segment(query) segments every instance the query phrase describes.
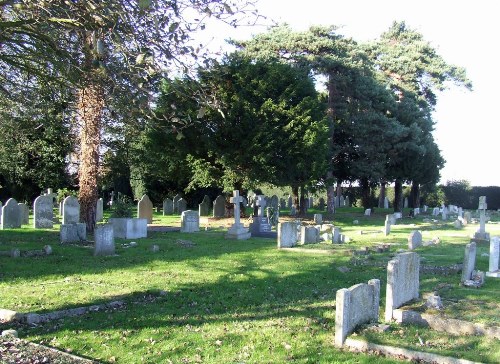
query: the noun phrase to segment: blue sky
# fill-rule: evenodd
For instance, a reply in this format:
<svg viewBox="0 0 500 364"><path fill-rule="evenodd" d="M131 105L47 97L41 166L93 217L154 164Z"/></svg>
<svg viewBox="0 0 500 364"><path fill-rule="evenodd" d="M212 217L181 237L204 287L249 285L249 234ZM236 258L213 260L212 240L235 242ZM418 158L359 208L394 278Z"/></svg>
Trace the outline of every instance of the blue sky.
<svg viewBox="0 0 500 364"><path fill-rule="evenodd" d="M389 28L393 21L405 21L408 26L420 32L447 62L465 68L474 88L472 92L451 85L450 89L440 94L434 118L436 123L434 136L447 162L441 173L443 183L449 180L465 179L477 186L500 185L500 172L495 162L500 142L499 112L494 109L500 102L500 93L496 90L500 85L500 74L494 64L499 55L496 23L498 16L495 1L481 0L473 2L460 0L456 1L423 0L417 1L371 0L309 0L305 1L289 0L259 0L256 5L260 13L278 22L286 22L299 31L314 25L336 25L341 27L339 32L358 41L365 41L377 38L381 33ZM265 27L243 27L235 30L231 28L212 31L204 35L212 38L212 45L223 43L224 38L246 39L265 30Z"/></svg>

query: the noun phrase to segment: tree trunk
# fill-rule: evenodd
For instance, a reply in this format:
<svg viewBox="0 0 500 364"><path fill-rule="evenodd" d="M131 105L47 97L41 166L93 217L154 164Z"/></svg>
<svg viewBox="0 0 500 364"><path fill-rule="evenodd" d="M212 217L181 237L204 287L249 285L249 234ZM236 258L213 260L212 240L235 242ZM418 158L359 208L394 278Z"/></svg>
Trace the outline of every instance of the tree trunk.
<svg viewBox="0 0 500 364"><path fill-rule="evenodd" d="M305 216L307 209L306 211L305 196L305 190L303 186L300 186L300 205L299 216Z"/></svg>
<svg viewBox="0 0 500 364"><path fill-rule="evenodd" d="M409 206L412 208L416 208L420 207L420 186L418 182L412 181L411 189L410 193Z"/></svg>
<svg viewBox="0 0 500 364"><path fill-rule="evenodd" d="M338 180L340 181L337 181L336 190L336 196L335 205L338 207L340 207L340 197L342 194L342 186L341 188L342 181Z"/></svg>
<svg viewBox="0 0 500 364"><path fill-rule="evenodd" d="M81 124L80 137L80 151L79 182L79 197L81 216L81 220L86 223L88 232L93 232L95 227L96 219L96 205L98 198L98 186L99 156L101 124L101 120L104 103L104 88L97 80L89 80L78 92L78 112Z"/></svg>
<svg viewBox="0 0 500 364"><path fill-rule="evenodd" d="M394 189L395 193L394 204L394 212L402 212L402 208L401 204L402 198L402 183L401 179L396 179L395 181L395 185Z"/></svg>
<svg viewBox="0 0 500 364"><path fill-rule="evenodd" d="M360 183L362 198L362 204L364 209L368 209L371 208L371 199L369 182L367 178L362 178L360 179Z"/></svg>
<svg viewBox="0 0 500 364"><path fill-rule="evenodd" d="M330 213L334 213L335 209L335 190L333 184L328 183L327 188L327 212ZM331 181L333 179L333 175L332 171L328 171L327 174L327 181Z"/></svg>
<svg viewBox="0 0 500 364"><path fill-rule="evenodd" d="M295 209L295 211L299 211L300 202L299 201L299 186L297 185L293 185L291 186L292 190L292 204Z"/></svg>
<svg viewBox="0 0 500 364"><path fill-rule="evenodd" d="M378 202L378 207L380 208L384 208L384 204L386 195L386 182L382 180L380 188L380 192Z"/></svg>

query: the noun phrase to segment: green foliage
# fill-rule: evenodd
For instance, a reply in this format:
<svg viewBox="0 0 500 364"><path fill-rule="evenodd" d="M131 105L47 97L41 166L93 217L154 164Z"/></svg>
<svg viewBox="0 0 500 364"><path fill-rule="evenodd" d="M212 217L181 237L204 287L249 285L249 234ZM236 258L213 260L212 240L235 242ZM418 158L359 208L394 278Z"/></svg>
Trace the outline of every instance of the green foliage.
<svg viewBox="0 0 500 364"><path fill-rule="evenodd" d="M121 196L114 201L113 200L112 211L110 217L113 218L132 218L133 216L133 210L134 206L130 197L126 196Z"/></svg>
<svg viewBox="0 0 500 364"><path fill-rule="evenodd" d="M62 202L66 197L71 196L78 197L78 191L69 189L67 188L57 189L57 198L56 198L58 203Z"/></svg>
<svg viewBox="0 0 500 364"><path fill-rule="evenodd" d="M445 195L445 199L444 202L446 205L451 204L464 207L467 206L468 209L472 204L472 191L471 186L469 181L465 180L452 180L446 182L446 185L441 187ZM476 202L477 205L477 199Z"/></svg>

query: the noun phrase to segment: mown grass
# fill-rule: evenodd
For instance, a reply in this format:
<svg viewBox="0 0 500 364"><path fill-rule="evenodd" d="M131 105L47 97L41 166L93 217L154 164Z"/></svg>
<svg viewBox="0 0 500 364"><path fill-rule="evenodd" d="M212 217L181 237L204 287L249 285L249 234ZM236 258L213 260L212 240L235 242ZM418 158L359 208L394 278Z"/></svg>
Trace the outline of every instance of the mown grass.
<svg viewBox="0 0 500 364"><path fill-rule="evenodd" d="M420 229L426 241L438 236L442 242L436 246L422 247L417 250L426 264L443 265L462 263L464 244L477 225L461 230L450 229L448 224L423 223L421 219L406 219L386 238L381 232L386 211L379 209L372 217L363 217L360 209L340 209L333 218L325 215L324 220L333 220L352 241L342 247L318 243L314 248L335 250L333 254L326 255L301 252L278 251L275 240L256 238L244 241L226 240L222 228L227 220L211 222L211 230L191 234L153 232L145 239L136 240L138 247L126 248L127 240L117 239L117 257L93 257L91 246L59 245L58 226L51 230L37 230L26 228L0 231L0 251L16 247L22 250L39 249L46 244L52 245L54 252L52 256L11 258L0 256L0 307L25 312L41 313L122 299L127 303L123 309L106 312L93 312L83 316L63 319L34 327L18 327L20 336L106 362L137 363L186 363L195 362L212 363L353 362L394 362L390 359L351 353L333 348L336 290L375 278L381 279L381 313L384 306L386 274L384 266L351 266L348 251L387 242L394 243L390 253L372 253L367 260L386 262L399 248L405 248L408 234L412 229ZM446 315L499 326L498 307L499 283L489 278L482 289L460 288L458 275L450 276L422 275L421 280L421 294L438 290L447 306ZM488 362L498 361L499 341L478 337L451 337L444 342L446 335L423 329L418 329L427 344L416 349ZM377 338L393 345L420 343L414 340L412 328L395 327ZM481 244L478 248L477 269L488 270L488 258L480 256L489 249ZM171 225L178 224L179 216L164 217L156 212L153 223ZM499 233L500 226L491 223L486 228L494 235ZM150 252L149 247L154 244L161 246L158 253ZM344 274L336 269L345 265L351 270ZM178 243L179 239L192 241L189 245Z"/></svg>

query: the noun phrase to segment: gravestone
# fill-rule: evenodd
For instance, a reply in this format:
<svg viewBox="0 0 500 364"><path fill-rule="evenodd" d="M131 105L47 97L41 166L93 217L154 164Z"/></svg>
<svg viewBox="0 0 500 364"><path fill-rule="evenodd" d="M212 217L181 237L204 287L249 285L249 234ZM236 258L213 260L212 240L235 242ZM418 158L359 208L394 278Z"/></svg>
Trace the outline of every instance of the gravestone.
<svg viewBox="0 0 500 364"><path fill-rule="evenodd" d="M94 256L110 256L115 255L115 249L114 232L112 224L105 224L100 226L96 226L94 234L95 243L94 248Z"/></svg>
<svg viewBox="0 0 500 364"><path fill-rule="evenodd" d="M389 201L388 197L385 197L384 200L384 207L385 209L389 208Z"/></svg>
<svg viewBox="0 0 500 364"><path fill-rule="evenodd" d="M28 225L29 223L29 210L28 206L24 203L18 203L21 215L21 225Z"/></svg>
<svg viewBox="0 0 500 364"><path fill-rule="evenodd" d="M500 278L499 264L500 246L500 238L498 237L494 237L490 239L489 261L489 269L487 273L486 271L486 276L491 277Z"/></svg>
<svg viewBox="0 0 500 364"><path fill-rule="evenodd" d="M180 194L176 194L173 198L173 213L176 214L180 214L178 207L178 201L182 198Z"/></svg>
<svg viewBox="0 0 500 364"><path fill-rule="evenodd" d="M386 215L386 217L384 227L384 235L387 236L390 234L391 228L392 219L392 215Z"/></svg>
<svg viewBox="0 0 500 364"><path fill-rule="evenodd" d="M423 208L424 213L427 213L428 207L427 205L424 205Z"/></svg>
<svg viewBox="0 0 500 364"><path fill-rule="evenodd" d="M420 231L416 230L415 230L411 232L408 238L408 249L411 250L415 249L421 246L422 246L422 235Z"/></svg>
<svg viewBox="0 0 500 364"><path fill-rule="evenodd" d="M465 211L463 217L464 215L464 219L468 225L471 221L471 212L469 211Z"/></svg>
<svg viewBox="0 0 500 364"><path fill-rule="evenodd" d="M96 222L102 222L104 217L103 204L103 199L101 198L99 198L97 202L96 209Z"/></svg>
<svg viewBox="0 0 500 364"><path fill-rule="evenodd" d="M18 203L14 198L10 198L2 208L1 223L2 229L21 228L21 222L22 218L20 209Z"/></svg>
<svg viewBox="0 0 500 364"><path fill-rule="evenodd" d="M350 207L350 203L349 196L346 196L345 199L345 207Z"/></svg>
<svg viewBox="0 0 500 364"><path fill-rule="evenodd" d="M292 202L292 198L293 197L289 196L287 201L287 205L288 209L291 209L292 208L293 200Z"/></svg>
<svg viewBox="0 0 500 364"><path fill-rule="evenodd" d="M476 242L472 242L466 245L462 270L461 283L463 283L468 280L472 279L472 274L475 268L476 254Z"/></svg>
<svg viewBox="0 0 500 364"><path fill-rule="evenodd" d="M224 196L220 195L215 199L215 200L213 204L213 217L224 217L225 215L225 205L226 201Z"/></svg>
<svg viewBox="0 0 500 364"><path fill-rule="evenodd" d="M173 200L172 200L169 198L165 198L163 202L163 216L170 215L174 214L173 213Z"/></svg>
<svg viewBox="0 0 500 364"><path fill-rule="evenodd" d="M314 222L315 224L320 225L323 223L322 216L322 214L314 214L314 218L313 216Z"/></svg>
<svg viewBox="0 0 500 364"><path fill-rule="evenodd" d="M63 204L63 213L62 224L72 224L80 222L80 205L77 198L74 196L69 196L64 199Z"/></svg>
<svg viewBox="0 0 500 364"><path fill-rule="evenodd" d="M443 206L442 209L442 220L445 221L447 220L448 211L447 207Z"/></svg>
<svg viewBox="0 0 500 364"><path fill-rule="evenodd" d="M394 219L402 219L402 213L400 212L394 212L393 215Z"/></svg>
<svg viewBox="0 0 500 364"><path fill-rule="evenodd" d="M181 217L181 232L188 233L196 232L200 231L199 226L200 218L199 220L199 215L197 211L189 210L187 210L182 212Z"/></svg>
<svg viewBox="0 0 500 364"><path fill-rule="evenodd" d="M119 238L130 239L134 239L143 238L147 237L147 219L129 218L110 218L109 221L113 226L114 233L114 237Z"/></svg>
<svg viewBox="0 0 500 364"><path fill-rule="evenodd" d="M432 216L436 216L439 215L440 209L437 207L435 207L434 209L433 207Z"/></svg>
<svg viewBox="0 0 500 364"><path fill-rule="evenodd" d="M419 297L419 277L420 259L417 253L411 252L408 252L396 255L395 259L388 262L387 269L387 279L385 317L385 321L391 321L393 317L393 311L406 303Z"/></svg>
<svg viewBox="0 0 500 364"><path fill-rule="evenodd" d="M212 204L212 203L209 196L205 195L202 201L199 205L199 216L209 216L210 212L210 208Z"/></svg>
<svg viewBox="0 0 500 364"><path fill-rule="evenodd" d="M253 236L264 235L270 232L272 228L264 212L266 209L267 203L264 195L258 195L255 203L258 208L258 214L252 218L253 222L250 224L249 229Z"/></svg>
<svg viewBox="0 0 500 364"><path fill-rule="evenodd" d="M301 228L301 232L300 241L301 245L308 244L314 244L318 242L319 240L319 231L316 227L308 226L302 226Z"/></svg>
<svg viewBox="0 0 500 364"><path fill-rule="evenodd" d="M357 326L364 324L378 321L379 311L380 289L380 281L377 279L372 279L366 284L363 283L352 286L348 289L344 288L336 291L335 334L335 338L334 342L336 347L342 347L348 335L354 331Z"/></svg>
<svg viewBox="0 0 500 364"><path fill-rule="evenodd" d="M294 222L283 222L278 224L278 229L277 242L278 248L283 248L292 247L297 244L297 224Z"/></svg>
<svg viewBox="0 0 500 364"><path fill-rule="evenodd" d="M185 199L181 198L177 201L178 211L178 213L181 214L185 211L187 210L187 201Z"/></svg>
<svg viewBox="0 0 500 364"><path fill-rule="evenodd" d="M234 206L234 219L235 221L233 225L229 228L225 238L232 239L245 240L251 238L251 233L243 225L240 221L240 204L243 200L241 196L239 196L239 190L233 191L233 197L229 200Z"/></svg>
<svg viewBox="0 0 500 364"><path fill-rule="evenodd" d="M44 195L45 196L38 196L35 200L33 205L34 223L34 229L42 228L46 228L53 229L53 211L52 198ZM62 201L61 204L62 207Z"/></svg>
<svg viewBox="0 0 500 364"><path fill-rule="evenodd" d="M324 198L320 198L319 201L319 206L318 206L320 211L324 211L325 207L325 202Z"/></svg>
<svg viewBox="0 0 500 364"><path fill-rule="evenodd" d="M86 241L86 223L70 223L66 224L60 224L60 239L61 243L75 243L83 241Z"/></svg>
<svg viewBox="0 0 500 364"><path fill-rule="evenodd" d="M414 216L416 216L420 214L420 208L414 208Z"/></svg>
<svg viewBox="0 0 500 364"><path fill-rule="evenodd" d="M343 195L340 195L339 202L339 207L345 207L345 200Z"/></svg>
<svg viewBox="0 0 500 364"><path fill-rule="evenodd" d="M145 219L147 220L149 224L151 224L153 219L153 205L151 201L147 195L143 195L139 201L138 203L137 210L137 217L140 219Z"/></svg>
<svg viewBox="0 0 500 364"><path fill-rule="evenodd" d="M336 244L340 244L343 243L341 234L340 233L340 228L336 227L333 227L332 230L332 243Z"/></svg>
<svg viewBox="0 0 500 364"><path fill-rule="evenodd" d="M371 214L371 209L366 209L364 213L365 216L370 216Z"/></svg>

